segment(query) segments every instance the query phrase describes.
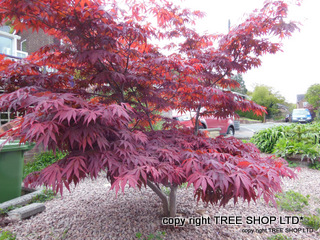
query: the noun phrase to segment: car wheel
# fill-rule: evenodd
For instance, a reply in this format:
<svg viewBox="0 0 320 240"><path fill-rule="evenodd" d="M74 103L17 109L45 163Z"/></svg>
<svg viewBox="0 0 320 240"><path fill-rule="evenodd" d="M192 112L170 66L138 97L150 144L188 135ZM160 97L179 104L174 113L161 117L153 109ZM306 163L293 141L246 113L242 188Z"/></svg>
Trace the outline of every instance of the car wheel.
<svg viewBox="0 0 320 240"><path fill-rule="evenodd" d="M227 131L227 135L235 136L234 135L235 132L233 127L228 127Z"/></svg>

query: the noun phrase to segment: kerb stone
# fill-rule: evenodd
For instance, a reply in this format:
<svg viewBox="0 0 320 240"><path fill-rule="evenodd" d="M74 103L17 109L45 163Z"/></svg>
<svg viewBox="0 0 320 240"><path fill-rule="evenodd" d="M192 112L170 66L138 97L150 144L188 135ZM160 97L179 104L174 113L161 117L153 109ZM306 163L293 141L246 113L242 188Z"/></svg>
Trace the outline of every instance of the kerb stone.
<svg viewBox="0 0 320 240"><path fill-rule="evenodd" d="M40 189L36 191L25 195L23 196L18 197L0 204L0 209L4 210L12 206L15 207L13 206L25 205L31 202L34 197L42 193L42 189Z"/></svg>
<svg viewBox="0 0 320 240"><path fill-rule="evenodd" d="M25 219L42 212L45 210L45 205L42 203L32 203L32 204L24 206L24 207L13 210L9 212L8 213L8 217L13 220L21 220Z"/></svg>

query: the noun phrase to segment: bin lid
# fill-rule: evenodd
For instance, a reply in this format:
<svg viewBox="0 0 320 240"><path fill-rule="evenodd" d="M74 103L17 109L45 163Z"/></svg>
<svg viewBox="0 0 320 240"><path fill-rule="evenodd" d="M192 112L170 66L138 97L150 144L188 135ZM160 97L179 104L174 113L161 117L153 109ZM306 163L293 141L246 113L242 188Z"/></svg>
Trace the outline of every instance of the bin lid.
<svg viewBox="0 0 320 240"><path fill-rule="evenodd" d="M15 141L8 142L1 148L0 146L0 154L1 152L18 151L27 151L33 148L35 144L33 144L25 143L27 144L21 143L21 145L19 140L15 140ZM0 139L0 145L7 140Z"/></svg>

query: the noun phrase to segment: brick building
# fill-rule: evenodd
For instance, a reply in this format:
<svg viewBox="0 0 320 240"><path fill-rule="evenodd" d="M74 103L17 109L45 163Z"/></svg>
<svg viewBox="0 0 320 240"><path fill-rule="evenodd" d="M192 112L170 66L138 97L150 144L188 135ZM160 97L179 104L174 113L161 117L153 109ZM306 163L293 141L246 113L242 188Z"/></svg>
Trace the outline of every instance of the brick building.
<svg viewBox="0 0 320 240"><path fill-rule="evenodd" d="M21 33L16 33L12 30L10 26L0 26L0 54L4 54L13 57L23 58L32 53L36 51L41 47L51 44L60 42L52 36L45 34L43 30L39 30L38 32L34 32L30 29L26 30Z"/></svg>
<svg viewBox="0 0 320 240"><path fill-rule="evenodd" d="M43 30L39 30L38 32L34 32L33 33L31 29L29 29L25 31L17 34L20 38L18 41L18 45L21 51L29 52L27 53L30 54L36 51L41 47L51 44L55 43L57 41L55 38L44 33Z"/></svg>
<svg viewBox="0 0 320 240"><path fill-rule="evenodd" d="M308 103L305 99L305 94L298 94L297 97L297 105L296 103L297 108L307 108Z"/></svg>

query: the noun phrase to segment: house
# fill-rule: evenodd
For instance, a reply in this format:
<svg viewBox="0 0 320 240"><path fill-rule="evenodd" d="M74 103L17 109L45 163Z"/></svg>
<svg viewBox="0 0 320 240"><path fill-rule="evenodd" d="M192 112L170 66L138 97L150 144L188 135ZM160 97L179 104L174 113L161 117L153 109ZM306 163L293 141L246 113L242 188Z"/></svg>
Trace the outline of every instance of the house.
<svg viewBox="0 0 320 240"><path fill-rule="evenodd" d="M1 26L0 29L0 54L4 54L7 56L15 59L24 58L28 56L28 53L24 51L21 50L18 45L18 41L22 38L21 37L15 34L11 33L11 28L8 26Z"/></svg>
<svg viewBox="0 0 320 240"><path fill-rule="evenodd" d="M10 26L0 26L0 54L5 54L9 58L13 59L17 61L26 57L30 54L36 51L41 47L50 44L55 43L56 40L51 36L46 35L43 31L36 32L32 32L31 29L27 30L22 33L15 34L12 30ZM13 127L13 123L8 123L17 116L9 112L0 112L0 134ZM31 150L24 154L24 159L25 163L33 160L35 156L44 150L43 146L39 145ZM1 88L0 91L1 94Z"/></svg>
<svg viewBox="0 0 320 240"><path fill-rule="evenodd" d="M55 38L44 33L44 31L40 29L38 32L34 32L30 29L28 29L23 32L17 34L21 37L18 41L18 45L20 46L20 50L26 51L29 55L30 54L36 51L41 47L51 44L55 43L59 43L59 40Z"/></svg>
<svg viewBox="0 0 320 240"><path fill-rule="evenodd" d="M19 58L24 58L30 54L36 51L41 47L51 44L55 43L59 43L59 40L50 35L45 34L43 30L39 30L38 32L34 32L30 29L28 29L23 32L16 33L12 31L11 26L0 26L0 53Z"/></svg>
<svg viewBox="0 0 320 240"><path fill-rule="evenodd" d="M297 108L307 108L308 103L305 99L305 94L298 94L297 97L297 105L296 103Z"/></svg>
<svg viewBox="0 0 320 240"><path fill-rule="evenodd" d="M16 59L16 60L24 58L28 56L28 52L22 51L19 47L18 41L20 41L21 37L15 34L11 33L11 27L9 26L1 26L0 29L0 54L4 54L8 57L12 59ZM11 121L15 116L14 116L9 112L0 112L0 126L5 124ZM1 88L0 91L1 93Z"/></svg>
<svg viewBox="0 0 320 240"><path fill-rule="evenodd" d="M37 32L33 32L30 28L21 33L15 33L10 26L0 26L0 54L4 54L9 58L18 60L26 57L30 54L36 51L41 47L50 44L56 43L57 39L44 33L42 29ZM9 112L0 112L0 126L7 123L15 117Z"/></svg>

